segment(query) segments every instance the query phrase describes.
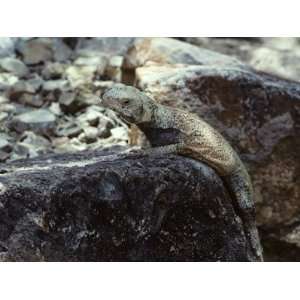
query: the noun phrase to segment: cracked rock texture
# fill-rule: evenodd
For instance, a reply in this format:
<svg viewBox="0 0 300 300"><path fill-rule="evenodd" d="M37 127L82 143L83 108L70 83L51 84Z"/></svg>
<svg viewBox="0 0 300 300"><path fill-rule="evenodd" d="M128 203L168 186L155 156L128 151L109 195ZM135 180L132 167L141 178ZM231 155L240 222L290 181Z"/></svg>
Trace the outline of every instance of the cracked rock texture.
<svg viewBox="0 0 300 300"><path fill-rule="evenodd" d="M176 156L164 157L127 158L116 156L104 156L103 151L90 153L49 155L38 158L18 161L0 165L0 260L5 261L229 261L253 261L245 246L245 239L239 217L235 213L230 199L219 178L214 171L207 166L189 159Z"/></svg>

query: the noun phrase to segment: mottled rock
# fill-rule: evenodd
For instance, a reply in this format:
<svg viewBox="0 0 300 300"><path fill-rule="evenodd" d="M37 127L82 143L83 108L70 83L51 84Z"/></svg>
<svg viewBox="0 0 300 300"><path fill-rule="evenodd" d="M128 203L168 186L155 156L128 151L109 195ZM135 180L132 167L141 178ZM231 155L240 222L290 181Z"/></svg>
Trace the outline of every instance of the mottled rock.
<svg viewBox="0 0 300 300"><path fill-rule="evenodd" d="M128 49L134 42L135 38L125 37L103 37L101 38L91 38L89 39L85 38L81 38L76 48L76 52L81 55L83 54L87 55L87 54L95 56L105 54L109 56L121 55L125 55L127 53Z"/></svg>
<svg viewBox="0 0 300 300"><path fill-rule="evenodd" d="M48 62L42 70L42 74L43 78L47 80L52 79L60 79L63 75L65 71L66 65L56 62Z"/></svg>
<svg viewBox="0 0 300 300"><path fill-rule="evenodd" d="M33 132L29 131L25 131L22 135L19 142L14 146L13 152L10 157L10 160L16 160L24 158L32 158L36 157L41 154L48 152L51 144L50 143L47 139L41 136L37 135Z"/></svg>
<svg viewBox="0 0 300 300"><path fill-rule="evenodd" d="M1 149L0 151L0 162L4 162L8 160L10 156L10 153L2 151Z"/></svg>
<svg viewBox="0 0 300 300"><path fill-rule="evenodd" d="M110 58L108 65L106 69L106 73L105 73L107 77L115 82L121 82L122 80L122 69L124 61L124 57L122 56L114 56Z"/></svg>
<svg viewBox="0 0 300 300"><path fill-rule="evenodd" d="M93 105L98 104L99 100L99 98L95 95L89 92L81 91L68 92L63 92L59 98L59 101L61 109L65 112L73 113L73 114L91 105Z"/></svg>
<svg viewBox="0 0 300 300"><path fill-rule="evenodd" d="M27 105L35 107L41 107L44 103L42 98L41 95L36 94L40 86L40 82L38 78L33 78L29 80L21 80L12 85L8 92L8 93L10 100L15 101L24 105Z"/></svg>
<svg viewBox="0 0 300 300"><path fill-rule="evenodd" d="M110 130L112 137L113 138L117 140L128 141L128 134L127 129L122 126L118 126L120 127L116 127Z"/></svg>
<svg viewBox="0 0 300 300"><path fill-rule="evenodd" d="M284 80L268 75L231 67L215 66L168 66L150 65L137 69L137 78L138 86L151 94L156 100L169 105L183 108L196 113L218 129L231 143L238 152L250 171L254 185L257 210L257 217L261 230L268 228L268 232L276 231L278 226L282 228L291 227L293 223L297 224L300 214L300 203L299 199L300 191L300 145L299 141L300 131L300 84Z"/></svg>
<svg viewBox="0 0 300 300"><path fill-rule="evenodd" d="M253 51L251 59L249 63L257 70L265 72L279 76L288 79L293 80L300 81L300 46L298 50L283 50L275 49L264 47L260 47Z"/></svg>
<svg viewBox="0 0 300 300"><path fill-rule="evenodd" d="M18 59L10 57L8 57L0 59L0 68L5 71L9 72L17 76L18 77L23 77L27 75L28 73L28 69L24 63Z"/></svg>
<svg viewBox="0 0 300 300"><path fill-rule="evenodd" d="M1 186L0 199L0 230L1 260L6 261L250 261L254 259L247 250L241 223L232 206L228 195L220 179L213 170L205 165L186 158L174 156L164 157L127 159L119 157L103 157L104 153L93 152L75 154L53 155L1 165L0 182Z"/></svg>
<svg viewBox="0 0 300 300"><path fill-rule="evenodd" d="M88 84L91 84L97 70L97 66L96 65L78 66L72 65L67 68L65 73L66 77L70 83L71 87L74 88Z"/></svg>
<svg viewBox="0 0 300 300"><path fill-rule="evenodd" d="M149 62L154 62L162 64L177 64L200 65L218 65L239 66L244 68L248 67L233 57L228 56L183 42L170 38L142 38L136 40L133 47L128 52L126 56L126 68L135 68L143 65Z"/></svg>
<svg viewBox="0 0 300 300"><path fill-rule="evenodd" d="M8 153L12 150L12 146L8 139L5 137L0 135L0 151L6 152Z"/></svg>
<svg viewBox="0 0 300 300"><path fill-rule="evenodd" d="M280 37L272 38L198 38L192 37L194 38L183 38L184 40L205 48L235 57L259 71L270 73L278 76L292 80L299 81L300 47L299 39L291 37L278 38Z"/></svg>
<svg viewBox="0 0 300 300"><path fill-rule="evenodd" d="M6 96L2 95L0 95L0 105L1 105L8 102L9 100Z"/></svg>
<svg viewBox="0 0 300 300"><path fill-rule="evenodd" d="M46 91L53 91L57 90L59 91L70 90L69 82L66 80L60 79L56 79L58 80L49 80L44 82L43 85L43 90Z"/></svg>
<svg viewBox="0 0 300 300"><path fill-rule="evenodd" d="M42 99L41 95L36 95L24 94L20 97L19 102L33 107L40 108L44 103L43 99Z"/></svg>
<svg viewBox="0 0 300 300"><path fill-rule="evenodd" d="M16 109L15 105L14 105L7 103L3 103L5 104L0 104L0 111L3 112L12 113L16 111Z"/></svg>
<svg viewBox="0 0 300 300"><path fill-rule="evenodd" d="M23 41L19 46L18 50L22 54L24 63L29 65L36 64L47 61L53 59L52 42L50 39L44 38L37 38L39 39L34 39L26 41Z"/></svg>
<svg viewBox="0 0 300 300"><path fill-rule="evenodd" d="M15 50L16 38L4 37L0 37L0 57L14 56L15 54Z"/></svg>
<svg viewBox="0 0 300 300"><path fill-rule="evenodd" d="M11 129L15 130L17 132L21 133L25 131L26 130L31 130L38 133L46 134L46 135L52 132L55 126L55 122L56 118L55 115L48 110L46 109L36 109L38 110L33 110L16 116L12 119L9 125Z"/></svg>
<svg viewBox="0 0 300 300"><path fill-rule="evenodd" d="M81 127L76 123L71 121L60 124L56 129L56 135L59 136L63 136L71 138L76 137L83 131L82 127Z"/></svg>
<svg viewBox="0 0 300 300"><path fill-rule="evenodd" d="M51 106L50 104L49 109L54 115L58 116L62 115L62 110L61 112L60 104L58 103L51 103Z"/></svg>
<svg viewBox="0 0 300 300"><path fill-rule="evenodd" d="M94 127L90 126L86 127L85 126L83 130L84 132L84 140L88 143L92 143L96 141L98 136L98 129Z"/></svg>
<svg viewBox="0 0 300 300"><path fill-rule="evenodd" d="M82 66L91 66L95 68L96 69L95 72L100 76L104 74L108 61L106 56L103 56L99 55L97 56L93 56L81 57L77 58L74 62L75 65Z"/></svg>
<svg viewBox="0 0 300 300"><path fill-rule="evenodd" d="M8 115L8 113L6 112L0 112L0 123L7 119Z"/></svg>
<svg viewBox="0 0 300 300"><path fill-rule="evenodd" d="M40 63L44 63L47 61L55 60L60 62L65 61L69 58L72 53L68 46L64 44L62 40L58 38L37 38L35 39L27 40L20 42L18 46L18 50L21 54L23 56L23 60L25 64L32 65Z"/></svg>
<svg viewBox="0 0 300 300"><path fill-rule="evenodd" d="M111 120L102 113L102 108L98 106L92 105L91 105L84 111L86 112L81 113L78 118L77 118L80 123L86 123L92 126L96 126L100 123L99 122L101 118L101 122L105 120L106 121L112 123L112 120Z"/></svg>
<svg viewBox="0 0 300 300"><path fill-rule="evenodd" d="M74 112L81 108L77 108L76 99L76 93L74 92L63 92L60 97L59 100L60 105L63 111L68 112Z"/></svg>
<svg viewBox="0 0 300 300"><path fill-rule="evenodd" d="M35 85L34 85L29 81L20 80L13 85L10 90L10 97L14 99L18 98L19 95L25 93L34 94L37 90L40 87Z"/></svg>
<svg viewBox="0 0 300 300"><path fill-rule="evenodd" d="M7 73L0 73L0 91L4 91L8 89L17 82L18 82L18 77L14 75Z"/></svg>

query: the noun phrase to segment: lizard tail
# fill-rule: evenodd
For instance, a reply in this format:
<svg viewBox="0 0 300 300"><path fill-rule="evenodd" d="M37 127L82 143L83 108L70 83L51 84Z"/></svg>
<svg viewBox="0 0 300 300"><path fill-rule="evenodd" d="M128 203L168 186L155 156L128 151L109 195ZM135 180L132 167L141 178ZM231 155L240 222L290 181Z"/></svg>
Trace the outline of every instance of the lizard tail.
<svg viewBox="0 0 300 300"><path fill-rule="evenodd" d="M228 190L231 195L233 199L233 205L236 211L241 219L248 246L251 250L255 257L259 261L263 261L262 249L256 224L255 217L255 207L253 198L253 189L251 183L250 177L246 169L242 166L236 171L230 175L224 177L224 181Z"/></svg>

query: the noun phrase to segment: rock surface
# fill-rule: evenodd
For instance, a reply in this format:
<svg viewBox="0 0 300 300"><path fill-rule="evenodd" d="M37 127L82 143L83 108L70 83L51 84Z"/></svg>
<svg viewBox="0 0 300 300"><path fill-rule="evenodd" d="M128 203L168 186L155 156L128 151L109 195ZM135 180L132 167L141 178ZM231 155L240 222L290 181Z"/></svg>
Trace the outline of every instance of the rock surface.
<svg viewBox="0 0 300 300"><path fill-rule="evenodd" d="M233 210L230 199L219 178L213 170L203 164L184 158L173 156L165 157L125 159L118 156L104 156L103 152L55 155L9 163L0 165L0 260L5 261L248 261L253 259L246 249L245 242L240 220Z"/></svg>
<svg viewBox="0 0 300 300"><path fill-rule="evenodd" d="M271 233L273 229L297 226L300 213L300 203L299 199L300 191L300 146L299 142L300 130L300 85L271 76L231 67L189 66L170 66L150 65L137 69L137 80L139 87L147 91L156 99L161 102L169 105L183 108L196 113L218 129L232 144L247 165L251 175L255 190L258 221L262 229L267 229Z"/></svg>
<svg viewBox="0 0 300 300"><path fill-rule="evenodd" d="M127 67L134 68L145 65L148 61L163 64L178 64L201 65L239 65L246 68L246 66L236 59L216 52L194 46L174 39L166 38L143 38L139 39L136 39L132 47L130 48L126 57L126 61Z"/></svg>
<svg viewBox="0 0 300 300"><path fill-rule="evenodd" d="M52 133L50 132L54 130L55 120L55 115L48 110L44 109L41 109L37 110L26 112L15 117L14 117L10 123L10 127L14 129L16 132L21 133L27 130L31 130L35 132L41 133L46 135Z"/></svg>
<svg viewBox="0 0 300 300"><path fill-rule="evenodd" d="M0 38L0 118L0 138L2 145L0 152L0 162L8 162L18 159L35 157L41 154L75 152L85 150L104 149L113 145L126 146L129 140L135 141L134 130L128 131L128 126L114 114L99 106L99 99L105 90L118 82L135 85L150 92L162 102L196 112L218 128L230 140L249 168L255 185L258 217L267 259L276 260L300 260L299 199L299 68L300 38L102 38L27 38ZM45 110L54 116L55 122L47 123L46 130L40 130L41 123L19 122L18 118L24 114L31 114L39 110ZM20 127L10 126L17 120Z"/></svg>
<svg viewBox="0 0 300 300"><path fill-rule="evenodd" d="M181 38L184 40L195 45L225 54L236 58L257 70L279 76L288 79L300 82L300 71L299 67L300 63L300 38L217 38L193 38Z"/></svg>

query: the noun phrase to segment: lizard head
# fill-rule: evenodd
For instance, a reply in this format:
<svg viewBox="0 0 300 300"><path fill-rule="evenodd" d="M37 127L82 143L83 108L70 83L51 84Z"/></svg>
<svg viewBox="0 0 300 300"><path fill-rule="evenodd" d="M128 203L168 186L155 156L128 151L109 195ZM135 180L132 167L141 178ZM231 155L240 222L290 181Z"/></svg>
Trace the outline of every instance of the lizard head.
<svg viewBox="0 0 300 300"><path fill-rule="evenodd" d="M110 109L117 113L125 122L130 123L138 124L144 122L150 121L151 117L151 105L154 101L143 93L137 89L131 86L127 86L122 84L116 84L115 86L107 90L102 97L101 105L105 107Z"/></svg>

